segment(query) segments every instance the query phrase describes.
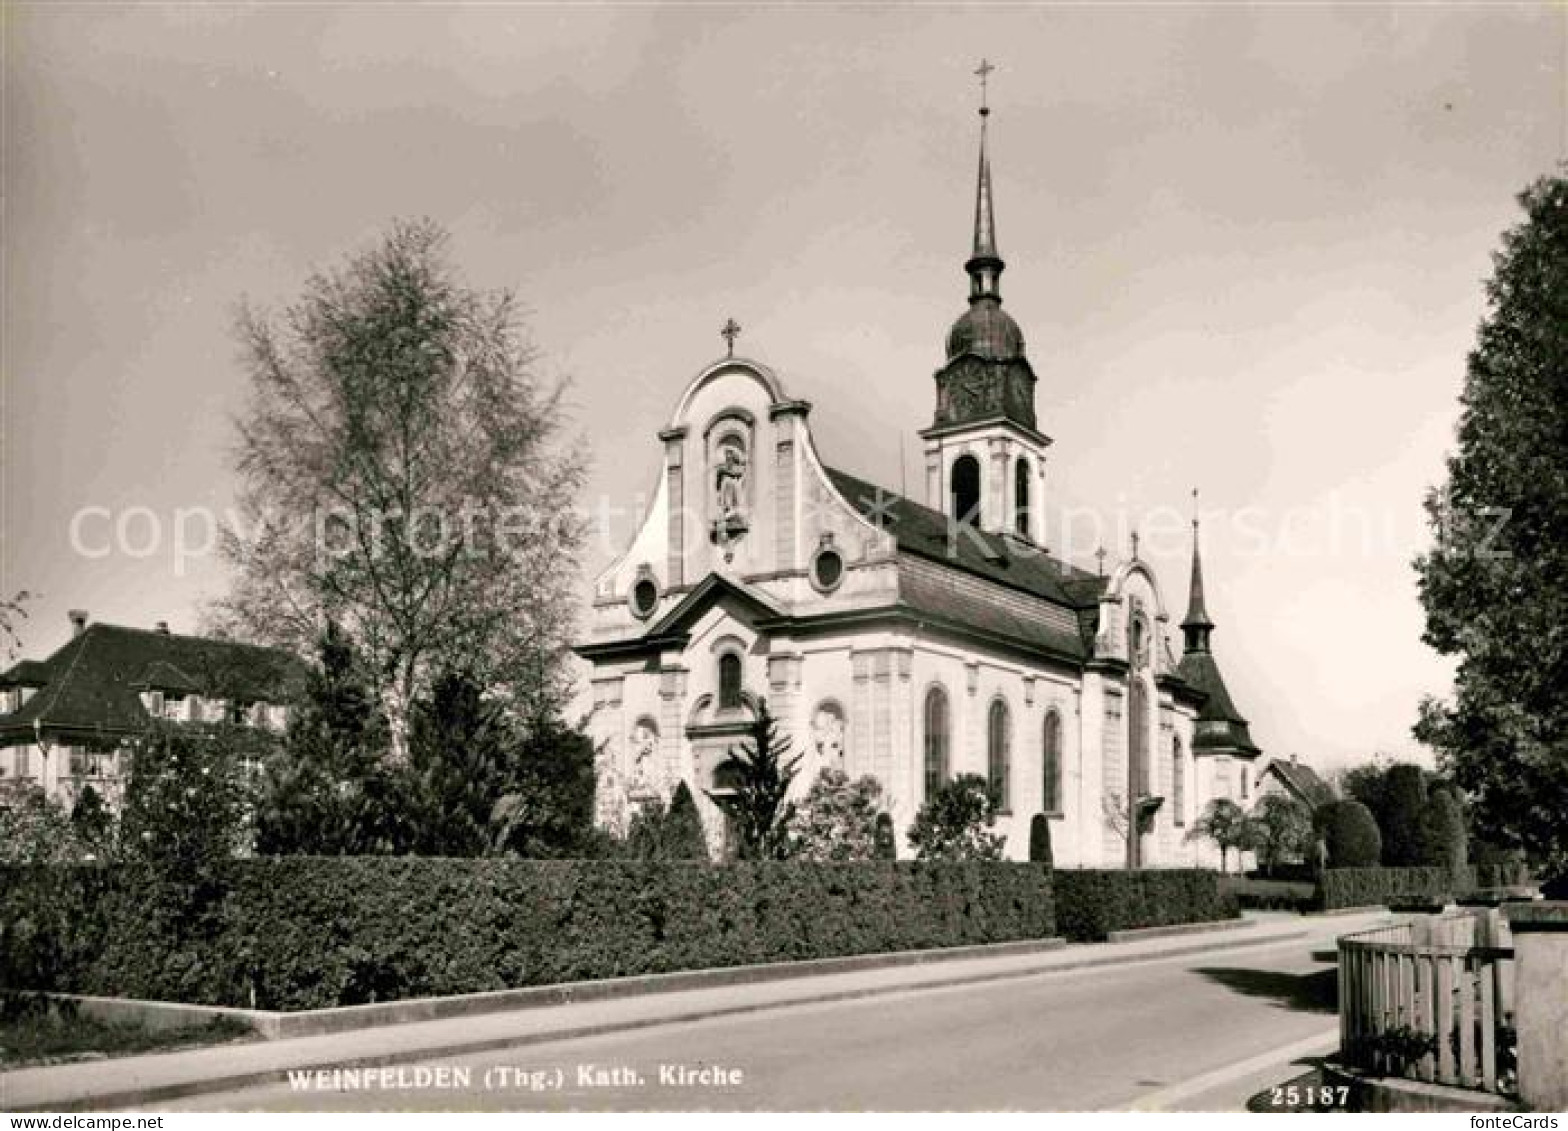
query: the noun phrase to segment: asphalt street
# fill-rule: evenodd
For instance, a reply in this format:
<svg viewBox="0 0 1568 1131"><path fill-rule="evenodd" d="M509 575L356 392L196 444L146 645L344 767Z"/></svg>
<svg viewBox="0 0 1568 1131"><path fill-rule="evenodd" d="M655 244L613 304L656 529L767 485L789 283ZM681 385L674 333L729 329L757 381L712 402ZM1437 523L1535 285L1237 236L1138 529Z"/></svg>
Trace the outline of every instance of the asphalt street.
<svg viewBox="0 0 1568 1131"><path fill-rule="evenodd" d="M868 999L792 1007L338 1075L330 1064L300 1079L162 1104L156 1110L1023 1110L1068 1111L1145 1107L1239 1109L1247 1094L1272 1078L1294 1075L1290 1059L1335 1028L1333 967L1311 956L1349 924L1318 920L1311 938L1086 970L1056 972L990 984L927 989Z"/></svg>

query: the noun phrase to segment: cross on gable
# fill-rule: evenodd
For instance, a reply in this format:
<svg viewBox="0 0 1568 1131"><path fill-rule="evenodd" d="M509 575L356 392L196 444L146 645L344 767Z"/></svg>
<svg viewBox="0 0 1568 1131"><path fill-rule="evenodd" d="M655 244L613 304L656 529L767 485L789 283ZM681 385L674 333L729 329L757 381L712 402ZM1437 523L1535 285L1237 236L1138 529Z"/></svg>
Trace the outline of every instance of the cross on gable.
<svg viewBox="0 0 1568 1131"><path fill-rule="evenodd" d="M727 341L727 356L734 357L734 343L743 328L732 318L728 318L720 332L721 336Z"/></svg>

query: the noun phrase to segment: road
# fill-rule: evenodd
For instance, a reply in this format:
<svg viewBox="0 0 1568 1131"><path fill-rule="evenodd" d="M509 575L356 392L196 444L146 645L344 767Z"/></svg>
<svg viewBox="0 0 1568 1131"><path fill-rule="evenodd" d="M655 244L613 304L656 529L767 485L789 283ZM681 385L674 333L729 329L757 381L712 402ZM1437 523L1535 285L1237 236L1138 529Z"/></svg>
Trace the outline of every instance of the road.
<svg viewBox="0 0 1568 1131"><path fill-rule="evenodd" d="M1350 924L1319 919L1306 939L977 985L927 989L862 1000L797 1006L401 1066L342 1091L330 1074L301 1089L288 1082L162 1104L157 1110L880 1110L1096 1110L1143 1106L1237 1106L1246 1098L1225 1089L1292 1075L1287 1052L1335 1028L1333 966L1311 957Z"/></svg>

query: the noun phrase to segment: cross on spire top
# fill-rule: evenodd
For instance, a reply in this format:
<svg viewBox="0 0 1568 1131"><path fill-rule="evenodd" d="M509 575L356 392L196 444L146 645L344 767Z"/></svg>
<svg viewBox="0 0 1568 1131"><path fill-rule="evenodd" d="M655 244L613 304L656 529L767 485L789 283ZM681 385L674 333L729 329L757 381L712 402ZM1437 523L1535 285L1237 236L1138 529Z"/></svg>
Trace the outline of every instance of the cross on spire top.
<svg viewBox="0 0 1568 1131"><path fill-rule="evenodd" d="M727 318L725 323L720 332L721 337L725 338L727 345L727 357L734 358L734 342L741 332L742 327L732 318Z"/></svg>
<svg viewBox="0 0 1568 1131"><path fill-rule="evenodd" d="M987 60L983 58L974 72L980 79L982 97L980 111L982 117L989 114L987 99L988 76L997 68Z"/></svg>

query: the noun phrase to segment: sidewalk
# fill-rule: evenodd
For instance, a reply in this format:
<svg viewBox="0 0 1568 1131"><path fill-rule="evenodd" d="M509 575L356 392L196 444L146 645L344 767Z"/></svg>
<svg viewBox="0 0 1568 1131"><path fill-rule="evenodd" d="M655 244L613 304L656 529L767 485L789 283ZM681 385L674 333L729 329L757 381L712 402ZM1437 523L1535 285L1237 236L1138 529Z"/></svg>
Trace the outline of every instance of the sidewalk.
<svg viewBox="0 0 1568 1131"><path fill-rule="evenodd" d="M1248 929L1114 943L1073 945L1051 951L819 975L793 979L677 991L386 1026L318 1036L227 1045L170 1053L22 1069L0 1074L0 1110L103 1110L278 1081L290 1068L361 1067L451 1056L796 1005L904 993L932 987L981 983L1224 950L1250 949L1323 934L1315 925L1295 917L1261 916Z"/></svg>

